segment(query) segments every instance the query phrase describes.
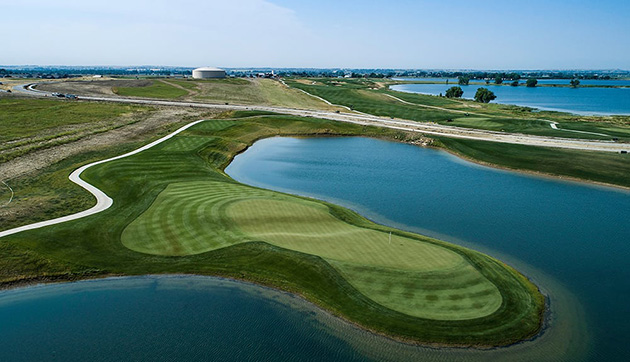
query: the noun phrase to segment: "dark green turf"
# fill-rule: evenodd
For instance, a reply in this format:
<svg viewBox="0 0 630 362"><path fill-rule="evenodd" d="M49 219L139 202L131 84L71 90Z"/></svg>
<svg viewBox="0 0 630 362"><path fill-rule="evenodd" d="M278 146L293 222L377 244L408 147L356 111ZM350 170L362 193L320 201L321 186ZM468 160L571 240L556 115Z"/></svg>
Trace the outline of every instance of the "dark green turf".
<svg viewBox="0 0 630 362"><path fill-rule="evenodd" d="M440 138L440 142L448 149L467 158L478 161L513 169L547 173L552 175L567 176L578 179L600 182L619 186L630 187L630 154L623 154L608 152L595 152L505 144L493 142Z"/></svg>
<svg viewBox="0 0 630 362"><path fill-rule="evenodd" d="M178 137L168 141L179 146L169 150L170 144L131 157L100 165L86 171L83 177L103 190L115 200L111 208L95 216L3 238L3 242L12 247L11 255L29 254L32 259L49 261L51 271L71 269L73 273L109 273L129 275L153 273L189 273L227 276L245 279L299 293L308 299L335 313L376 331L424 342L466 345L500 345L509 344L537 333L541 323L543 300L537 289L521 275L499 262L482 254L449 244L394 230L397 235L432 242L461 255L500 290L503 302L497 311L483 318L453 321L425 319L411 316L386 308L363 295L332 265L320 257L288 250L262 242L249 242L195 255L177 257L150 255L133 251L122 245L121 235L126 226L148 209L157 197L169 184L194 181L234 183L221 172L231 158L260 138L276 135L359 134L378 137L400 138L401 132L316 119L279 116L241 119L214 129L193 128L180 137L208 137L205 146L179 144ZM337 219L357 226L388 232L392 229L374 224L352 212L337 206L323 203ZM24 271L34 275L38 273L31 268ZM49 267L44 264L40 273Z"/></svg>

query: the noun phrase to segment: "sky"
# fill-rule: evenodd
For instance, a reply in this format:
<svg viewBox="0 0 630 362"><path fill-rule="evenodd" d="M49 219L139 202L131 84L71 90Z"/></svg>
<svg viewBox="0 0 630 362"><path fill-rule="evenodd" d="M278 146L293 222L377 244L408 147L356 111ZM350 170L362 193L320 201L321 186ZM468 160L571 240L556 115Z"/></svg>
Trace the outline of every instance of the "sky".
<svg viewBox="0 0 630 362"><path fill-rule="evenodd" d="M137 65L249 67L484 69L630 69L630 20L630 0L578 0L479 1L449 0L362 0L177 0L0 0L3 35L0 44L0 65Z"/></svg>

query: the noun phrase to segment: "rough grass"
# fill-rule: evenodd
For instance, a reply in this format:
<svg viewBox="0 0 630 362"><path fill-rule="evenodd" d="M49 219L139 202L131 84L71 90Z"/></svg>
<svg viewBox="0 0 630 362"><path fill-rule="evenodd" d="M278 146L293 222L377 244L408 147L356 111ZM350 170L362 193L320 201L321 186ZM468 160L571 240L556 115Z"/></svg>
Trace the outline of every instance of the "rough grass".
<svg viewBox="0 0 630 362"><path fill-rule="evenodd" d="M219 103L223 102L248 105L251 104L277 106L293 108L334 110L336 109L317 99L295 89L288 88L276 80L266 79L226 79L222 80L196 81L198 92L195 96L195 99Z"/></svg>
<svg viewBox="0 0 630 362"><path fill-rule="evenodd" d="M469 159L512 169L540 172L560 176L566 176L583 180L599 182L626 187L630 187L630 155L607 152L581 151L507 144L481 141L441 138L440 142L449 150Z"/></svg>
<svg viewBox="0 0 630 362"><path fill-rule="evenodd" d="M234 205L227 224L204 222L203 213L191 212L205 201L181 202L177 209L185 212L153 220L147 225L177 234L183 230L210 230L198 242L202 244L215 243L224 247L192 255L173 256L139 253L124 246L121 240L130 224L159 203L160 194L166 195L183 183L193 185L225 184L244 189L222 173L222 169L233 156L261 137L286 134L359 134L392 138L400 136L398 131L287 116L256 116L203 128L202 124L168 141L177 145L179 137L208 137L208 143L195 150L183 147L152 149L131 157L92 167L82 176L114 198L114 205L104 212L91 217L3 238L2 242L15 248L17 254L28 252L39 260L51 260L57 265L72 265L76 273L91 271L129 275L153 273L189 273L226 276L245 279L295 292L333 312L376 331L424 342L466 345L505 345L535 334L540 326L543 303L542 297L533 285L521 275L498 261L471 250L379 226L346 209L333 205L266 191L264 199L278 197L298 204L275 214L283 217L298 210L306 215L320 217L322 222L301 236L298 229L284 229L280 220L261 229L249 229L250 221L262 213L250 204ZM447 274L441 279L452 286L452 291L436 288L438 279L430 279L427 270L410 270L414 263L404 262L407 254L400 256L401 265L408 265L407 270L391 267L396 254L378 256L365 254L365 258L386 257L380 264L373 265L342 256L356 255L352 248L339 249L336 260L329 255L330 249L322 250L323 257L300 251L313 232L319 232L316 227L330 228L369 235L368 241L375 244L394 230L393 241L406 245L431 243L445 255L464 261L461 273ZM501 304L493 311L477 302L493 298L483 286L484 279L496 287L501 296ZM434 306L434 318L425 318L400 312L420 308L424 305ZM457 319L458 312L485 315L479 318ZM233 244L229 237L240 237L246 240L267 239ZM436 258L434 266L446 267L445 258ZM249 210L246 219L239 218L239 207ZM224 185L228 198L239 194ZM284 235L274 236L274 228L281 228ZM216 204L205 203L208 213ZM334 235L328 235L329 246L333 245ZM301 238L287 237L287 231ZM400 302L386 306L387 300ZM477 284L480 289L466 289ZM398 287L397 280L405 284Z"/></svg>
<svg viewBox="0 0 630 362"><path fill-rule="evenodd" d="M14 98L0 98L0 143L34 136L53 135L69 131L68 126L85 126L90 127L93 123L118 117L122 115L147 109L145 107L105 103L92 103L68 101L34 99Z"/></svg>
<svg viewBox="0 0 630 362"><path fill-rule="evenodd" d="M113 87L112 91L116 94L123 96L150 98L165 98L169 99L178 98L188 95L188 92L184 89L179 88L159 80L155 80L149 86L139 87Z"/></svg>
<svg viewBox="0 0 630 362"><path fill-rule="evenodd" d="M319 79L311 81L288 80L287 84L323 98L334 104L344 105L359 111L380 116L392 117L423 122L432 122L470 128L570 138L605 139L617 138L630 141L630 125L627 120L621 122L614 117L581 117L559 112L532 112L531 108L497 104L481 104L468 100L455 100L435 96L392 91L386 88L388 81L380 85L378 82L367 80L342 80ZM560 128L605 134L607 136L553 130L545 120L558 122ZM408 103L401 102L385 95L392 95Z"/></svg>

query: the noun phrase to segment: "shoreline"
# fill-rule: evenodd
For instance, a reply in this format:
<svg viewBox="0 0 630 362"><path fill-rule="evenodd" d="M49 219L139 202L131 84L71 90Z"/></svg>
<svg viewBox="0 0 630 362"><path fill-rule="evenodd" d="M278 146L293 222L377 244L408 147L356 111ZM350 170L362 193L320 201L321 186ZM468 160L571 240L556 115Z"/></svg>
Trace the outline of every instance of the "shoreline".
<svg viewBox="0 0 630 362"><path fill-rule="evenodd" d="M544 179L551 180L568 182L579 183L592 187L597 186L597 187L614 189L616 191L630 191L630 186L619 185L569 176L558 175L541 171L536 171L516 168L512 168L491 163L475 159L459 153L443 145L437 146L430 146L427 148L432 148L446 152L455 157L461 160L472 163L479 166L483 166L502 171L514 172L529 176L533 176Z"/></svg>
<svg viewBox="0 0 630 362"><path fill-rule="evenodd" d="M592 111L582 111L566 109L527 105L523 105L512 103L494 102L494 104L498 104L506 106L523 107L529 108L535 111L554 112L563 113L574 116L593 117L630 117L630 111L626 113L616 113ZM387 89L391 91L412 94L416 94L439 97L439 95L431 93L395 89L391 87L397 86L412 85L416 84L423 85L440 85L444 83L392 83L394 84L389 84ZM617 89L630 89L630 86L621 87L617 86L615 87L577 87L580 88L594 88ZM547 88L562 88L564 87L543 86L539 86L536 87ZM468 84L472 86L486 87L488 85L474 84ZM473 101L473 98L461 98L469 101ZM503 85L498 85L492 84L489 86L505 86ZM452 86L462 86L455 83ZM447 86L451 86L446 84L443 85Z"/></svg>
<svg viewBox="0 0 630 362"><path fill-rule="evenodd" d="M44 287L53 287L57 285L64 285L88 282L95 282L111 280L122 280L139 278L143 279L148 278L187 278L191 277L204 278L226 281L242 285L270 290L297 299L314 307L324 314L361 331L369 333L373 336L410 347L419 348L427 348L444 351L449 350L456 350L493 351L509 349L513 347L535 341L543 337L549 327L552 310L549 297L545 294L545 318L539 331L534 336L511 344L499 346L473 345L466 344L454 345L435 343L425 343L412 339L408 339L374 330L346 318L342 315L338 314L307 298L301 293L283 289L274 285L253 281L249 279L220 275L210 275L193 273L189 274L183 273L145 274L133 275L110 273L95 275L89 275L84 277L64 279L60 278L41 279L37 278L24 280L13 283L0 283L0 299L3 292L12 291L26 291L33 288Z"/></svg>
<svg viewBox="0 0 630 362"><path fill-rule="evenodd" d="M553 309L547 304L549 296L545 295L546 300L544 317L539 331L530 338L519 341L511 344L500 346L468 345L437 344L423 343L416 340L402 338L377 331L372 330L359 324L348 320L342 316L326 309L322 307L317 303L306 299L300 292L280 289L262 282L251 280L228 277L226 278L254 284L282 291L299 297L306 300L310 303L319 307L337 318L380 337L386 338L396 342L419 347L430 348L436 348L442 350L452 349L465 350L469 349L478 350L500 350L523 344L538 339L545 334L549 327L548 320L549 315ZM55 283L56 282L71 282L92 279L99 279L117 276L113 274L106 274L92 277L86 277L70 278L64 281L62 276L59 280L46 280L42 283L38 280L26 280L22 283L18 282L13 286L9 286L9 289L15 289L23 286L27 287L31 285ZM408 143L400 140L393 140L383 137L391 141L397 141L403 143ZM318 136L317 134L303 135L309 137ZM335 135L327 134L323 136L339 136L343 137L343 135ZM216 277L221 278L221 275L213 275L209 277ZM236 155L236 153L228 163L231 163ZM240 154L250 147L248 147L238 153ZM354 135L360 137L367 137L362 135ZM156 274L159 275L173 275L171 274ZM186 275L200 275L198 274L183 274ZM0 287L1 289L8 289L2 287L4 283ZM132 277L129 274L124 277ZM531 280L529 276L526 277ZM274 135L268 136L273 137Z"/></svg>

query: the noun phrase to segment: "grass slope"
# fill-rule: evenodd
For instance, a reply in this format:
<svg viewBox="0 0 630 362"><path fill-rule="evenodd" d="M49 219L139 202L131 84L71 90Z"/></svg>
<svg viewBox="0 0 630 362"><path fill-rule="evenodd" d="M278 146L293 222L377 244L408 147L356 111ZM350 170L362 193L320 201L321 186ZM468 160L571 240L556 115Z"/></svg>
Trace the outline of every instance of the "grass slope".
<svg viewBox="0 0 630 362"><path fill-rule="evenodd" d="M573 178L622 186L630 188L630 155L607 152L596 152L568 150L518 145L514 145L481 141L441 138L440 142L449 150L462 156L473 160L512 169L540 172L560 176L567 176Z"/></svg>
<svg viewBox="0 0 630 362"><path fill-rule="evenodd" d="M224 79L198 80L194 79L168 79L148 81L135 81L132 86L126 87L117 86L112 88L114 93L125 96L152 98L182 98L215 103L228 103L250 105L263 105L278 106L294 108L313 109L336 110L337 108L328 105L324 102L295 89L290 88L275 80L266 79L226 78Z"/></svg>
<svg viewBox="0 0 630 362"><path fill-rule="evenodd" d="M130 105L68 101L34 99L11 97L4 98L0 97L0 158L0 162L4 162L34 151L72 142L87 136L108 131L124 125L133 123L150 113L150 108Z"/></svg>
<svg viewBox="0 0 630 362"><path fill-rule="evenodd" d="M423 342L465 345L500 345L509 344L535 334L540 326L544 300L535 287L520 274L496 260L464 248L377 225L346 209L333 205L239 185L224 175L222 170L233 156L261 137L295 134L360 134L398 139L400 132L315 119L284 116L254 116L249 118L205 122L190 129L157 148L123 159L90 168L83 177L103 190L116 201L110 209L88 218L14 235L3 239L3 243L59 266L72 266L74 273L110 273L130 275L153 273L189 273L226 276L245 279L295 292L339 315L376 331ZM401 242L427 258L432 255L419 250L434 250L434 269L425 270L406 259L413 256L387 249L392 254L356 256L351 246L332 250L338 231L355 236L347 242L357 243L362 238L374 245L394 230L393 242ZM152 226L168 240L194 251L171 256L142 253L127 248L131 240L125 234L136 221ZM203 199L196 203L188 202L190 197L205 195L194 191L195 186L204 188L209 195L245 198L218 213L224 218L206 218L218 204ZM434 304L434 318L419 317L386 306L387 301L400 301L400 309L407 311ZM318 224L297 226L287 229L281 219L297 213L293 221L299 225L299 213L319 220ZM171 199L179 205L169 217L169 207L149 222L150 209L159 207L161 200ZM275 214L277 223L251 223L257 218L269 213L269 202L283 202ZM329 247L320 249L308 243L313 233L330 233L323 239ZM483 305L483 301L497 301L487 283L491 283L501 295L501 304L493 311ZM193 241L177 234L188 230L203 238ZM457 309L469 314L467 319L456 319ZM207 143L188 142L194 137L207 137ZM443 268L456 260L464 261L448 271ZM209 244L224 246L200 253ZM467 290L476 283L481 287L477 290ZM230 238L253 241L235 243ZM250 193L261 193L262 197L251 197ZM405 268L395 265L397 257Z"/></svg>
<svg viewBox="0 0 630 362"><path fill-rule="evenodd" d="M569 138L609 139L614 138L630 141L630 117L581 117L559 112L532 112L531 108L497 104L482 104L462 99L450 99L428 95L391 91L387 87L391 82L374 81L366 79L341 80L337 79L323 79L301 80L287 80L288 85L321 97L333 103L348 106L359 111L376 115L425 122L433 122L461 127ZM559 122L559 129L575 130L605 134L606 136L591 134L562 131L551 129L549 121ZM403 102L390 97L394 96Z"/></svg>
<svg viewBox="0 0 630 362"><path fill-rule="evenodd" d="M14 98L0 98L0 143L8 142L45 134L57 134L67 131L69 126L78 126L91 127L95 121L111 119L136 111L143 110L143 107L108 103L91 103L67 101L34 99Z"/></svg>
<svg viewBox="0 0 630 362"><path fill-rule="evenodd" d="M179 88L159 80L154 80L150 85L142 87L115 87L111 90L116 94L123 96L150 98L164 98L168 99L179 98L188 95L188 92L184 89Z"/></svg>

